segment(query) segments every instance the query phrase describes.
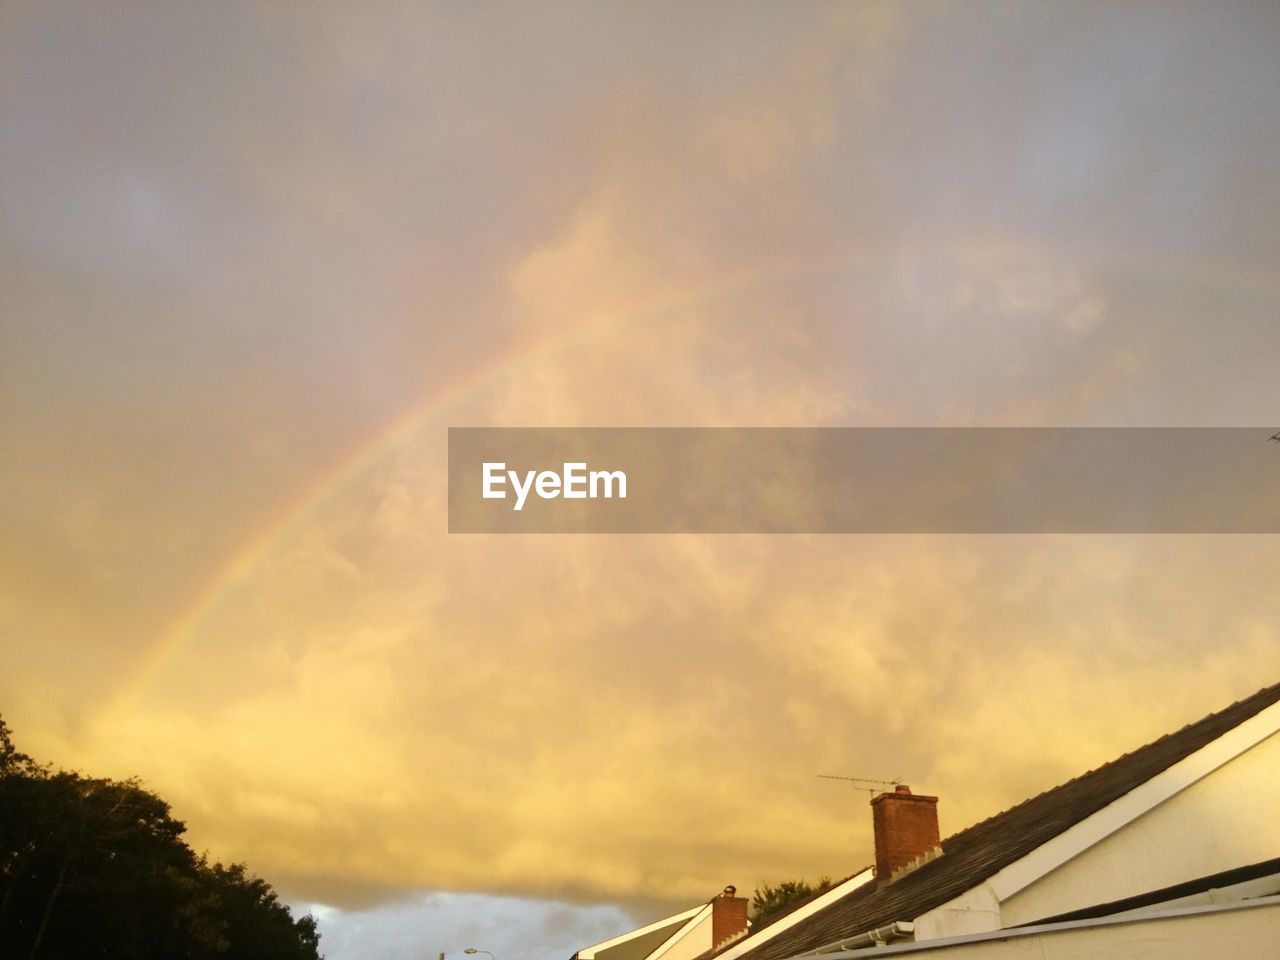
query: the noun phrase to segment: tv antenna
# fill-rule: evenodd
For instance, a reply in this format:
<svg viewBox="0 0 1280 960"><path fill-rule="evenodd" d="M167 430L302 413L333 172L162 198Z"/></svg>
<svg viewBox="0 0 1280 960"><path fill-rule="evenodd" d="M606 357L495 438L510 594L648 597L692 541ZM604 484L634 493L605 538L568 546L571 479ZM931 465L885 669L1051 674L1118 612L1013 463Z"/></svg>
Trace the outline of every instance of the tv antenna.
<svg viewBox="0 0 1280 960"><path fill-rule="evenodd" d="M854 789L867 792L873 797L878 792L883 792L885 788L894 789L903 784L902 778L895 778L891 780L887 780L819 774L818 778L844 781L851 783Z"/></svg>

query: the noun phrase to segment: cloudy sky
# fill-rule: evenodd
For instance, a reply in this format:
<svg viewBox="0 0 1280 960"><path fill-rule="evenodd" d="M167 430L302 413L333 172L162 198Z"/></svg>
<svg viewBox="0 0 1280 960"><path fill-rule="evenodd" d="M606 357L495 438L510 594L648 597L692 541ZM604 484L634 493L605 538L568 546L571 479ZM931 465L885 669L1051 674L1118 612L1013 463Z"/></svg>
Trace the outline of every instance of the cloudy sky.
<svg viewBox="0 0 1280 960"><path fill-rule="evenodd" d="M79 4L9 0L0 9L0 710L28 753L107 776L139 775L173 803L197 849L244 861L320 922L330 960L421 957L474 945L507 957L555 958L735 884L849 874L871 860L868 797L815 774L895 778L939 796L944 835L1280 678L1280 542L1268 536L450 537L444 530L448 426L1280 426L1280 11L1274 4L791 3Z"/></svg>

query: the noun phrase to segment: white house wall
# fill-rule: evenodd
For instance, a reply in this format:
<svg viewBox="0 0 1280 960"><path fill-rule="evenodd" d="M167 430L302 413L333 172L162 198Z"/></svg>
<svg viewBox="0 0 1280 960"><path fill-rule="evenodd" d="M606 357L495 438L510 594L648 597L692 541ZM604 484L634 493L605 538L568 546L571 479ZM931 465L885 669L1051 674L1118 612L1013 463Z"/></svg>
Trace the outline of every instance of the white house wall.
<svg viewBox="0 0 1280 960"><path fill-rule="evenodd" d="M919 941L987 932L1002 928L1000 904L989 885L983 884L914 920L914 937Z"/></svg>
<svg viewBox="0 0 1280 960"><path fill-rule="evenodd" d="M1272 736L1102 840L1001 904L1001 925L1007 928L1090 905L1115 900L1267 859L1280 857L1280 821L1275 800L1280 794L1280 736Z"/></svg>
<svg viewBox="0 0 1280 960"><path fill-rule="evenodd" d="M652 955L652 960L690 960L708 951L712 945L712 912L709 908L687 929L680 932L679 938Z"/></svg>
<svg viewBox="0 0 1280 960"><path fill-rule="evenodd" d="M1085 960L1274 960L1280 940L1280 902L1270 897L1268 901L1222 909L1210 909L1118 922L1097 921L1087 925L1061 925L1056 929L1012 931L966 942L938 941L898 947L892 946L837 955L842 960L865 956L893 960Z"/></svg>
<svg viewBox="0 0 1280 960"><path fill-rule="evenodd" d="M1024 923L1145 892L1263 860L1280 857L1280 823L1274 815L1274 799L1280 786L1280 704L1274 704L1011 864L971 890L921 916L897 918L914 921L916 940L971 934Z"/></svg>

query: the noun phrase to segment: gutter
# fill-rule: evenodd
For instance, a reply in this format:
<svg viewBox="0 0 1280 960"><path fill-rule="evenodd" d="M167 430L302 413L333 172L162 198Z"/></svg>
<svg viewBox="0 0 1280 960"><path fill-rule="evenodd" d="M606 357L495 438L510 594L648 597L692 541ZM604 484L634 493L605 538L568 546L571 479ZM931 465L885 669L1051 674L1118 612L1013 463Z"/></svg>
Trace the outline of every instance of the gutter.
<svg viewBox="0 0 1280 960"><path fill-rule="evenodd" d="M867 947L882 946L899 939L914 938L914 923L910 921L895 921L888 925L872 929L854 936L820 946L804 954L797 955L794 960Z"/></svg>

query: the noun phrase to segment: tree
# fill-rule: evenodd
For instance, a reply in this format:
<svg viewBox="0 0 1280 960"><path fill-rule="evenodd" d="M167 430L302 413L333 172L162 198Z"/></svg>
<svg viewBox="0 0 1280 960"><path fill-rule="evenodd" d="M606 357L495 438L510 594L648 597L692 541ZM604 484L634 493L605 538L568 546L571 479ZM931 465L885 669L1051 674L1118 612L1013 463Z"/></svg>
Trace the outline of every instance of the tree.
<svg viewBox="0 0 1280 960"><path fill-rule="evenodd" d="M136 960L182 957L192 960L318 960L318 935L311 917L295 921L266 882L249 874L243 865L224 866L196 856L182 838L186 825L172 816L169 804L135 780L113 781L40 766L14 747L7 727L0 718L0 931L0 956L18 958L90 956Z"/></svg>
<svg viewBox="0 0 1280 960"><path fill-rule="evenodd" d="M753 923L757 924L783 910L831 887L833 882L830 877L824 876L818 880L817 884L812 886L804 880L785 880L774 886L764 883L753 892L750 906Z"/></svg>

